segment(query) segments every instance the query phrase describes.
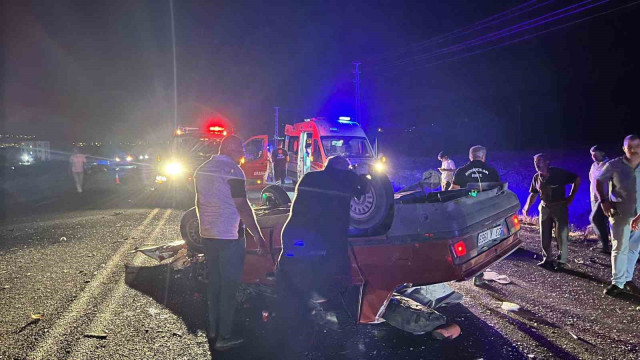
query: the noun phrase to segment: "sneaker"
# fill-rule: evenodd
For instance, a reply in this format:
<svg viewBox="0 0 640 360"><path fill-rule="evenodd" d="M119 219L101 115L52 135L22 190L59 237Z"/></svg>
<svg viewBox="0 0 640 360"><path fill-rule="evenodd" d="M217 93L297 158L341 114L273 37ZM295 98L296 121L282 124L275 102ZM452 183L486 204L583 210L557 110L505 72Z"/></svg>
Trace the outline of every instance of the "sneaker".
<svg viewBox="0 0 640 360"><path fill-rule="evenodd" d="M543 268L547 270L555 270L556 267L555 266L552 262L548 261L545 260L545 261L540 262L536 265Z"/></svg>
<svg viewBox="0 0 640 360"><path fill-rule="evenodd" d="M604 294L610 296L614 297L624 292L624 290L616 285L615 284L611 284L604 290Z"/></svg>
<svg viewBox="0 0 640 360"><path fill-rule="evenodd" d="M640 296L640 287L639 287L634 283L631 281L627 281L629 282L626 282L623 289L624 289L624 291L633 295Z"/></svg>
<svg viewBox="0 0 640 360"><path fill-rule="evenodd" d="M219 337L215 343L214 348L217 351L223 351L237 346L241 344L244 340L243 338L237 337L231 337L225 338Z"/></svg>
<svg viewBox="0 0 640 360"><path fill-rule="evenodd" d="M554 270L560 271L560 270L564 269L568 269L569 267L567 263L561 262L556 262L554 265Z"/></svg>

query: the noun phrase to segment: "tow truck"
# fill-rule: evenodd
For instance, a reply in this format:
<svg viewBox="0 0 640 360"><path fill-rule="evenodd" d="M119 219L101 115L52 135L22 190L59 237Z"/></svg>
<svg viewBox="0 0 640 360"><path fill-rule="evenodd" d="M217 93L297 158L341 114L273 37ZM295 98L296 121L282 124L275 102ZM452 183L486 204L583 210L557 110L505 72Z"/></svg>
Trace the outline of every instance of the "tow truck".
<svg viewBox="0 0 640 360"><path fill-rule="evenodd" d="M365 178L369 185L364 196L352 199L351 205L349 237L353 293L358 295L344 301L354 312L358 323L379 323L396 288L405 285L420 286L453 281L462 281L472 278L517 249L522 243L518 236L520 225L517 214L520 208L518 198L505 183L473 183L469 188L444 191L425 191L435 182L423 180L407 191L394 193L391 183L384 172L384 162L373 153L371 146L358 123L345 118L332 121L316 118L286 127L285 144L292 160L290 175L298 178L308 171L321 170L323 162L328 156L343 155L352 161L356 173ZM275 185L269 185L262 190L263 206L256 207L257 221L270 248L271 258L259 256L252 240L248 239L244 266L243 283L260 287L273 286L274 263L282 249L281 233L289 214L291 200L285 190ZM181 223L181 235L192 252L199 253L202 249L196 212L193 207L184 214ZM246 141L256 141L257 156L249 156L248 164L266 157L267 135L262 135ZM304 144L312 150L305 152L298 144Z"/></svg>

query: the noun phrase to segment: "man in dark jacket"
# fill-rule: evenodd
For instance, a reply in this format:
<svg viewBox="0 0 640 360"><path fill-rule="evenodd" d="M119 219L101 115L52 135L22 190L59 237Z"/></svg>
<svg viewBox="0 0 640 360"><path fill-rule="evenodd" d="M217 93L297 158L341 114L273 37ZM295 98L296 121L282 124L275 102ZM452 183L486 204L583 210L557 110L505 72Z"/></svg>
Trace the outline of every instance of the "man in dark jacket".
<svg viewBox="0 0 640 360"><path fill-rule="evenodd" d="M296 187L296 195L293 201L289 218L284 227L282 235L282 245L283 249L278 262L278 286L284 311L281 317L287 324L287 328L293 336L305 330L304 324L311 314L311 298L328 300L333 297L342 284L348 281L350 274L350 266L348 242L347 238L350 218L350 205L352 197L363 195L366 184L358 175L351 171L349 161L341 156L335 156L328 159L324 170L305 174Z"/></svg>
<svg viewBox="0 0 640 360"><path fill-rule="evenodd" d="M456 170L453 179L453 183L450 189L456 189L465 188L470 184L479 184L480 190L483 183L499 182L500 178L498 172L492 167L485 163L487 150L484 146L477 145L470 148L469 153L470 162Z"/></svg>

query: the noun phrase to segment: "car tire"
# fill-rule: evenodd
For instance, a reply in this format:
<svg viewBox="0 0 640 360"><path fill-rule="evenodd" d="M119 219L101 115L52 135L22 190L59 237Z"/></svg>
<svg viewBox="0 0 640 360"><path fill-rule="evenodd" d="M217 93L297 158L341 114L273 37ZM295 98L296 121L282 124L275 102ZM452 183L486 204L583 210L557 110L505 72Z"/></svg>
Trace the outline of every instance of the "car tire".
<svg viewBox="0 0 640 360"><path fill-rule="evenodd" d="M269 185L263 189L261 193L261 197L263 205L268 205L268 201L274 201L270 205L277 207L289 205L291 203L291 199L285 190L281 187L277 185Z"/></svg>
<svg viewBox="0 0 640 360"><path fill-rule="evenodd" d="M204 253L204 246L202 242L203 241L199 233L199 224L195 206L187 211L185 213L182 217L180 225L180 232L183 239L186 243L188 247L192 252L197 253Z"/></svg>
<svg viewBox="0 0 640 360"><path fill-rule="evenodd" d="M371 173L373 174L359 175L364 179L367 184L367 188L365 194L359 198L355 198L351 200L350 221L349 236L354 237L375 236L385 234L389 229L393 220L394 210L394 195L392 183L385 174Z"/></svg>

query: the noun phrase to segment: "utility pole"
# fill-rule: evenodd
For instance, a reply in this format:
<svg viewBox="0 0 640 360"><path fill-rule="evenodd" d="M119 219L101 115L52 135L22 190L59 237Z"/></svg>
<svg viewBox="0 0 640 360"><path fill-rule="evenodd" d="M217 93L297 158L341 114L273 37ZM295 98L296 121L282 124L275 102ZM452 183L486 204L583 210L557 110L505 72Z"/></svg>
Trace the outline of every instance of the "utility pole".
<svg viewBox="0 0 640 360"><path fill-rule="evenodd" d="M354 62L355 68L354 72L355 76L355 83L356 87L355 96L355 102L356 120L357 122L361 122L361 118L360 97L360 73L359 66L362 64L358 62Z"/></svg>
<svg viewBox="0 0 640 360"><path fill-rule="evenodd" d="M274 106L275 112L275 125L274 140L275 138L276 142L279 137L279 108L277 105L275 108Z"/></svg>
<svg viewBox="0 0 640 360"><path fill-rule="evenodd" d="M175 24L174 17L173 0L170 0L171 20L172 39L173 59L174 94L174 125L173 130L177 129L177 111L178 113L177 104L177 74L176 57L175 34Z"/></svg>

